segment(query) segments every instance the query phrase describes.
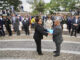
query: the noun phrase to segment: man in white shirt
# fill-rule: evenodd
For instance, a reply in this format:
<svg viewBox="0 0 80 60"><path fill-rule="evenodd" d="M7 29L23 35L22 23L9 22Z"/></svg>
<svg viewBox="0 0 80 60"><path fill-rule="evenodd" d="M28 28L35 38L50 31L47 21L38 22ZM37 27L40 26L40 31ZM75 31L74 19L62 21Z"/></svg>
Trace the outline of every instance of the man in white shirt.
<svg viewBox="0 0 80 60"><path fill-rule="evenodd" d="M74 36L76 37L77 30L80 24L79 16L77 15L76 15L72 22L72 28L71 37L73 34L73 32L75 32Z"/></svg>

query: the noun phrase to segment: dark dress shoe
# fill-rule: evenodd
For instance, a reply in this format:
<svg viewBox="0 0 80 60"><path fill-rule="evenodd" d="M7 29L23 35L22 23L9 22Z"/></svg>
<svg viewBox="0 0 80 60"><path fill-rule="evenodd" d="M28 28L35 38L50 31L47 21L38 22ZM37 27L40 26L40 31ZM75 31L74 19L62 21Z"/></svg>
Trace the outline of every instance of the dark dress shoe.
<svg viewBox="0 0 80 60"><path fill-rule="evenodd" d="M53 51L53 53L57 53L57 51Z"/></svg>
<svg viewBox="0 0 80 60"><path fill-rule="evenodd" d="M56 57L60 56L60 54L55 54L54 57Z"/></svg>
<svg viewBox="0 0 80 60"><path fill-rule="evenodd" d="M76 37L77 37L75 33L74 35Z"/></svg>
<svg viewBox="0 0 80 60"><path fill-rule="evenodd" d="M43 53L38 53L38 55L43 55Z"/></svg>

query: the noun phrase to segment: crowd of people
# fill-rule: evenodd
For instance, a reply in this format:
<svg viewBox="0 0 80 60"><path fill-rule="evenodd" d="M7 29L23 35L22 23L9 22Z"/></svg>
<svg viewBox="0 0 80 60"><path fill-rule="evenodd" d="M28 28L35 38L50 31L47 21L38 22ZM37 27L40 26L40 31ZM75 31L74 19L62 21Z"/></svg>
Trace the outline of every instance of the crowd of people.
<svg viewBox="0 0 80 60"><path fill-rule="evenodd" d="M63 14L58 14L60 13L49 15L44 15L32 16L25 14L27 15L23 16L17 14L11 13L13 14L8 13L4 13L4 10L3 12L2 10L3 13L1 14L0 15L0 36L5 36L4 26L5 28L6 26L6 30L9 34L9 36L12 36L13 31L17 33L17 35L20 35L20 30L24 30L26 35L29 35L30 34L29 29L30 31L29 27L31 26L31 28L34 28L35 27L35 23L36 23L39 17L41 17L42 21L42 24L44 28L49 29L53 29L54 25L54 21L56 20L60 20L60 22L63 29L63 24L67 24L67 29L68 29L71 36L74 36L72 35L76 36L77 35L75 34L80 32L80 16L78 15L72 15L68 14L70 15L66 14L67 15Z"/></svg>
<svg viewBox="0 0 80 60"><path fill-rule="evenodd" d="M19 34L20 36L20 28L23 28L21 27L20 27L20 23L24 24L23 25L24 30L26 33L26 34L30 35L29 34L29 21L26 16L23 21L19 21L21 20L20 16L16 16L15 14L12 14L12 16L8 16L5 14L1 15L0 16L0 36L5 36L4 26L5 28L6 26L6 30L9 34L9 36L12 36L12 31L16 32L18 36ZM27 32L27 31L28 31L28 32Z"/></svg>

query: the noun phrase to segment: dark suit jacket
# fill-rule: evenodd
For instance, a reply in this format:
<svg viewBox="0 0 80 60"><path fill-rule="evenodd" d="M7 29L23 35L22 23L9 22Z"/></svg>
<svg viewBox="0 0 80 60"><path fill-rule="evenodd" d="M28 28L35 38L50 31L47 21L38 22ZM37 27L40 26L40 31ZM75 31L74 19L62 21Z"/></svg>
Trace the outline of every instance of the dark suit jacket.
<svg viewBox="0 0 80 60"><path fill-rule="evenodd" d="M57 43L61 43L63 41L62 34L62 30L61 26L55 26L54 28L53 37L53 41Z"/></svg>
<svg viewBox="0 0 80 60"><path fill-rule="evenodd" d="M69 18L67 18L67 23L68 29L71 28L71 24L73 19L72 20L69 16Z"/></svg>
<svg viewBox="0 0 80 60"><path fill-rule="evenodd" d="M3 20L0 19L0 24L1 28L3 28L3 24L4 24Z"/></svg>
<svg viewBox="0 0 80 60"><path fill-rule="evenodd" d="M23 22L23 27L29 27L29 20L23 20L23 21L22 24Z"/></svg>
<svg viewBox="0 0 80 60"><path fill-rule="evenodd" d="M77 23L76 23L76 19L75 17L72 21L72 25L73 24L79 24L80 22L79 18Z"/></svg>
<svg viewBox="0 0 80 60"><path fill-rule="evenodd" d="M36 24L35 27L35 32L33 38L36 39L43 39L43 35L47 36L48 34L46 29L44 29L42 25Z"/></svg>
<svg viewBox="0 0 80 60"><path fill-rule="evenodd" d="M12 18L12 22L13 26L17 26L18 28L19 24L19 18L13 17ZM13 18L15 18L15 23L13 19Z"/></svg>
<svg viewBox="0 0 80 60"><path fill-rule="evenodd" d="M4 23L6 27L10 27L11 22L10 19L6 18L7 19L3 19Z"/></svg>
<svg viewBox="0 0 80 60"><path fill-rule="evenodd" d="M72 28L76 28L74 27L78 28L80 24L80 20L78 18L78 22L76 23L76 18L73 19L71 24L72 24ZM78 24L78 26L77 27L73 25L74 24Z"/></svg>

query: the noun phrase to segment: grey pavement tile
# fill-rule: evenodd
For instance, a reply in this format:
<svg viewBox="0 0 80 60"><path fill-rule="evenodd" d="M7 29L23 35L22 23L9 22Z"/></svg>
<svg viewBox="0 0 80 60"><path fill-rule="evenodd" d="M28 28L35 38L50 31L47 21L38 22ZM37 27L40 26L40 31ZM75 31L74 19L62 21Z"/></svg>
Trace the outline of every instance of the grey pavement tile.
<svg viewBox="0 0 80 60"><path fill-rule="evenodd" d="M29 59L42 60L80 60L80 55L71 54L67 54L61 53L62 54L58 57L54 57L53 54L54 56L53 52L43 52L44 55L43 56L39 56L35 51L31 52L33 51L4 51L6 52L0 51L0 59L2 59L7 58L5 59L10 58L18 59L16 58L21 59Z"/></svg>

